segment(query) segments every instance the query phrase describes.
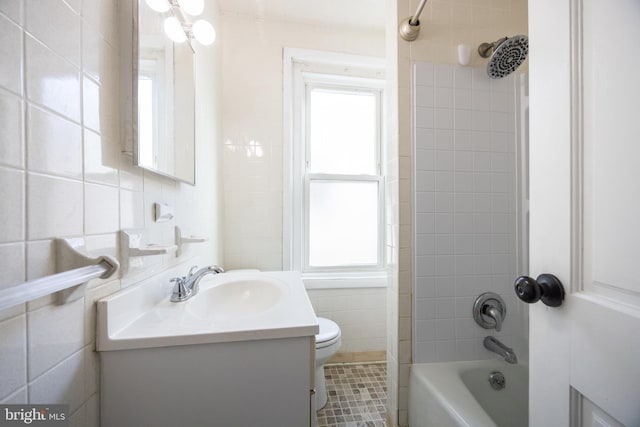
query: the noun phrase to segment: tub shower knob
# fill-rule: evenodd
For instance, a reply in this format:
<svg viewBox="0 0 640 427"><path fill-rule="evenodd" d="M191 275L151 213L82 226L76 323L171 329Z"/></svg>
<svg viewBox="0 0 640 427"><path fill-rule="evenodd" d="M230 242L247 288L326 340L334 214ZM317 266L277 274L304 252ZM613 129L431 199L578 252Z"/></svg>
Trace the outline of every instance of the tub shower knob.
<svg viewBox="0 0 640 427"><path fill-rule="evenodd" d="M558 278L550 274L541 274L536 279L526 276L521 276L516 279L514 286L516 294L521 301L528 303L534 303L540 300L547 306L556 307L560 306L564 298L565 292L562 284Z"/></svg>
<svg viewBox="0 0 640 427"><path fill-rule="evenodd" d="M491 292L486 292L479 296L474 303L473 308L473 317L477 324L486 329L495 329L498 333L501 329L506 315L506 305L503 300L498 294Z"/></svg>

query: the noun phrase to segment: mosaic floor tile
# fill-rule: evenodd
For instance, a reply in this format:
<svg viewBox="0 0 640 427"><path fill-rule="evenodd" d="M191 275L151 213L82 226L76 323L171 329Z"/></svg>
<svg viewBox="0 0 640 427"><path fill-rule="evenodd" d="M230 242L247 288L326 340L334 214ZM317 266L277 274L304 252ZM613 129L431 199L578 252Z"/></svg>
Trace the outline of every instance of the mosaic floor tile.
<svg viewBox="0 0 640 427"><path fill-rule="evenodd" d="M325 379L328 398L326 406L317 413L318 427L386 427L386 363L372 363L370 364L359 364L329 365L325 366Z"/></svg>

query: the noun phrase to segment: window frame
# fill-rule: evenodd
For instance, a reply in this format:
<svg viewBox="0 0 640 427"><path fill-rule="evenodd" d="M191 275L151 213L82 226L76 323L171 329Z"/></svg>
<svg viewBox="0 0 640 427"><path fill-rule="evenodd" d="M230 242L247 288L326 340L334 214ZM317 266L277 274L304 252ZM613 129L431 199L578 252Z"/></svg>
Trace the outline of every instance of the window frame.
<svg viewBox="0 0 640 427"><path fill-rule="evenodd" d="M285 48L284 53L284 126L284 189L283 252L284 268L302 271L307 287L386 286L385 244L384 193L385 189L383 159L383 137L384 91L385 87L383 59L305 50ZM309 229L309 187L311 182L323 180L352 182L361 181L376 182L378 187L378 258L376 264L323 267L313 267L309 265L308 241ZM309 124L305 119L309 111L309 92L316 88L341 91L370 93L375 96L377 109L376 122L376 175L308 172L310 151ZM313 281L317 286L308 286Z"/></svg>

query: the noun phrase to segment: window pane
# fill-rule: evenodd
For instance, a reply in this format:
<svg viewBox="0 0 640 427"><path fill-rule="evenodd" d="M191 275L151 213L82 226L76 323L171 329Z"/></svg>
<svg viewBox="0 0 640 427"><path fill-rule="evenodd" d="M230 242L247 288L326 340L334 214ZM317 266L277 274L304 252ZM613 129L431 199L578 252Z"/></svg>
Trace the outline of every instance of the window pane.
<svg viewBox="0 0 640 427"><path fill-rule="evenodd" d="M309 264L313 267L341 266L369 264L376 265L378 261L378 182L367 181L353 182L321 181L310 181L309 241Z"/></svg>
<svg viewBox="0 0 640 427"><path fill-rule="evenodd" d="M322 89L311 89L310 97L310 172L348 174L376 174L376 140L377 136L376 127L376 96L372 93L351 92Z"/></svg>

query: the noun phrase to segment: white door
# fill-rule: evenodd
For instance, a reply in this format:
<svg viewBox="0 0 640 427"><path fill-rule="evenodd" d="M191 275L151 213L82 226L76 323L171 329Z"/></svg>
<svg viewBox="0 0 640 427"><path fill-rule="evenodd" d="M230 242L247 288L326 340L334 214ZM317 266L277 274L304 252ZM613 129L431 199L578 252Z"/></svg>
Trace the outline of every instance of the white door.
<svg viewBox="0 0 640 427"><path fill-rule="evenodd" d="M534 277L542 273L552 273L563 281L567 293L563 306L556 308L548 307L539 302L530 306L530 427L595 426L640 426L640 0L529 0L530 74L530 200L530 272Z"/></svg>

